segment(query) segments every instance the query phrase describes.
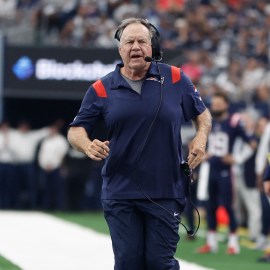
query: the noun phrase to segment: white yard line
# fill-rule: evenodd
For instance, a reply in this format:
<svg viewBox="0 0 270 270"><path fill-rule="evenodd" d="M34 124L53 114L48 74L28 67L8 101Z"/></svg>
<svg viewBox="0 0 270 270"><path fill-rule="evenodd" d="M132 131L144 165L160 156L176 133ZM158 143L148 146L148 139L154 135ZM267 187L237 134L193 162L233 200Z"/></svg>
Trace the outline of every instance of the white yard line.
<svg viewBox="0 0 270 270"><path fill-rule="evenodd" d="M37 212L18 212L0 211L0 254L20 267L24 270L113 270L113 256L110 237L91 230L72 223L67 222L49 215ZM209 270L209 269L190 263L181 260L181 270Z"/></svg>

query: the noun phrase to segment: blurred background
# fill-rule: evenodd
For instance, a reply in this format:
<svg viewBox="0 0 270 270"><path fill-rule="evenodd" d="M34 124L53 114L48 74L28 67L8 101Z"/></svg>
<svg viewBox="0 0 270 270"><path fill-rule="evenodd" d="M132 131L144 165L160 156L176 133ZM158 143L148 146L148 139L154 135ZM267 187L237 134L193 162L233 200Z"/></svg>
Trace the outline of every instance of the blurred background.
<svg viewBox="0 0 270 270"><path fill-rule="evenodd" d="M260 138L270 118L270 74L269 69L270 39L270 1L266 0L254 1L248 0L84 0L0 0L0 194L0 209L41 210L61 210L74 211L91 210L96 211L101 209L100 198L101 181L100 176L101 162L93 162L82 154L71 149L66 140L66 136L68 125L76 115L85 92L92 83L114 69L116 63L120 60L117 49L117 44L113 37L118 24L127 17L145 17L157 27L161 35L161 46L164 53L164 62L180 67L191 79L199 91L206 105L210 104L213 93L220 91L226 92L230 98L230 113L239 113L248 131L255 134ZM247 226L248 214L239 196L238 205L238 221L243 226ZM195 131L188 122L183 129L183 140L185 148ZM93 137L106 138L107 134L101 124L96 131ZM248 167L248 174L255 174L255 164Z"/></svg>

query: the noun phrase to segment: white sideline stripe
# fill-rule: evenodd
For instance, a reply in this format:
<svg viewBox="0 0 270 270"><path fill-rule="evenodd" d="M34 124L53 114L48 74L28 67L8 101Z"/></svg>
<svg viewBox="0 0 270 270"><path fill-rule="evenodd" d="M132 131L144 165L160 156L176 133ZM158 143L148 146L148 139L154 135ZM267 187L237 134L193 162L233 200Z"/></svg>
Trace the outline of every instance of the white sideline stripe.
<svg viewBox="0 0 270 270"><path fill-rule="evenodd" d="M0 211L0 254L4 257L20 267L24 270L113 270L113 256L110 237L106 235L98 233L87 228L68 222L62 220L46 214L37 212L24 212ZM209 270L209 269L181 260L181 270Z"/></svg>

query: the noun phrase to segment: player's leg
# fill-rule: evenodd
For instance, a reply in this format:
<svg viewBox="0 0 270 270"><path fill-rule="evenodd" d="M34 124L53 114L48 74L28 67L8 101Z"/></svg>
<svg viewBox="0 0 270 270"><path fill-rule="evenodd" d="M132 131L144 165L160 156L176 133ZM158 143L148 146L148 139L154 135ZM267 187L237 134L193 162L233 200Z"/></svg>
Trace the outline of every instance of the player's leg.
<svg viewBox="0 0 270 270"><path fill-rule="evenodd" d="M219 175L216 175L216 173L210 171L208 186L208 191L209 197L207 201L205 206L206 212L206 217L207 225L208 229L206 237L206 244L198 249L198 253L200 253L205 254L203 253L217 252L218 248L218 245L216 232L217 226L216 215L216 211L218 207L218 187Z"/></svg>
<svg viewBox="0 0 270 270"><path fill-rule="evenodd" d="M258 262L270 263L270 239L266 236L270 236L269 231L270 233L270 198L267 198L266 194L262 194L261 200L262 198L263 216L263 224L262 231L264 238L262 243L261 241L260 249L264 250L264 254L262 257L258 258Z"/></svg>
<svg viewBox="0 0 270 270"><path fill-rule="evenodd" d="M157 203L171 212L170 214L159 206L147 200L142 200L137 203L139 207L144 213L146 217L145 228L145 264L147 270L179 270L179 263L174 257L177 248L177 244L179 240L179 235L178 233L180 216L184 209L185 203L184 198L183 200L165 199L160 200L156 200Z"/></svg>
<svg viewBox="0 0 270 270"><path fill-rule="evenodd" d="M48 210L52 210L53 208L53 182L50 176L50 173L46 172L45 170L41 169L40 172L40 176L42 180L43 184L43 196L42 205L44 209Z"/></svg>
<svg viewBox="0 0 270 270"><path fill-rule="evenodd" d="M248 222L249 238L252 240L257 240L258 237L261 231L262 224L261 219L262 221L262 209L259 190L256 188L246 188L245 204L246 204L248 215Z"/></svg>
<svg viewBox="0 0 270 270"><path fill-rule="evenodd" d="M35 176L35 169L33 164L29 164L25 165L26 180L28 199L29 200L28 202L30 209L34 209L36 208L37 198L37 194L38 184L37 180Z"/></svg>
<svg viewBox="0 0 270 270"><path fill-rule="evenodd" d="M219 183L219 186L221 203L225 208L229 217L229 224L230 232L228 241L228 245L227 252L230 254L237 254L240 252L240 248L239 243L237 231L238 226L237 223L233 206L233 198L234 192L232 178L229 170L228 172L225 176L225 172L223 177Z"/></svg>
<svg viewBox="0 0 270 270"><path fill-rule="evenodd" d="M268 236L270 229L270 202L267 197L265 193L261 193L260 195L262 210L262 226L260 234L260 236L257 243L256 248L262 250L266 248L268 244L270 248L270 240L268 240ZM268 243L269 241L269 245Z"/></svg>
<svg viewBox="0 0 270 270"><path fill-rule="evenodd" d="M143 215L137 210L132 200L103 200L102 202L104 211L104 215L106 220L109 227L113 248L115 259L115 270L144 270L144 225Z"/></svg>
<svg viewBox="0 0 270 270"><path fill-rule="evenodd" d="M5 185L6 187L6 181L7 183L6 176L6 170L5 166L6 167L4 163L0 163L0 208L3 209L5 208L5 200L4 200L6 188Z"/></svg>

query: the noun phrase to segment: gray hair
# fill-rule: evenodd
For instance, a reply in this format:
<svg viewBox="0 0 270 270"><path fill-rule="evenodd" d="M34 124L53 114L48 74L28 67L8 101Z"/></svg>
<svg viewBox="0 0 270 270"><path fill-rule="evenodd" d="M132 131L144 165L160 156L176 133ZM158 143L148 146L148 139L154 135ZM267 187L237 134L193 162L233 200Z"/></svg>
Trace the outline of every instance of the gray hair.
<svg viewBox="0 0 270 270"><path fill-rule="evenodd" d="M122 34L124 30L128 25L136 23L139 23L143 25L149 30L150 38L152 38L155 34L155 29L151 25L147 19L139 18L127 18L129 19L124 19L119 26L115 34L115 40L116 38L119 42L120 41Z"/></svg>

